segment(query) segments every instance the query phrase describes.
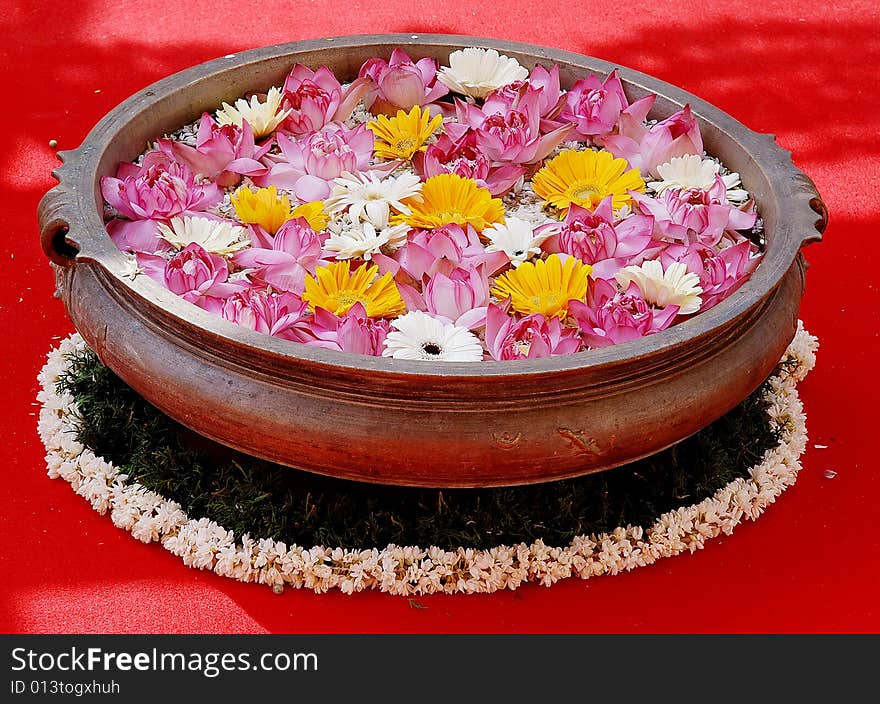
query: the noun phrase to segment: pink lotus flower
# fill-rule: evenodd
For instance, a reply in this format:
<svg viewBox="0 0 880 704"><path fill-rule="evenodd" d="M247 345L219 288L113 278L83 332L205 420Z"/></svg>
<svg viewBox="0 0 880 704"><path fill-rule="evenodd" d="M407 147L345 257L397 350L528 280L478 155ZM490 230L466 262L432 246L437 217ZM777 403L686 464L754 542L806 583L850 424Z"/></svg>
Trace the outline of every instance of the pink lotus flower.
<svg viewBox="0 0 880 704"><path fill-rule="evenodd" d="M259 161L271 147L271 140L257 150L255 144L252 129L247 121L243 121L242 128L231 124L219 126L208 113L203 113L197 135L197 142L195 147L174 140L160 139L158 143L158 149L172 159L188 166L197 177L203 177L211 180L221 187L235 186L241 179L241 175L254 176L262 174L267 168Z"/></svg>
<svg viewBox="0 0 880 704"><path fill-rule="evenodd" d="M498 361L541 358L562 355L577 352L581 345L577 331L563 326L560 320L555 317L548 321L542 314L532 314L519 319L512 317L501 307L491 303L487 308L485 339L488 350L492 358Z"/></svg>
<svg viewBox="0 0 880 704"><path fill-rule="evenodd" d="M574 204L569 208L565 221L558 225L549 225L557 234L555 243L545 243L545 249L569 254L593 266L592 277L597 278L612 278L622 267L638 263L639 257L651 243L653 230L653 217L636 214L615 223L612 205L612 196L602 200L594 212Z"/></svg>
<svg viewBox="0 0 880 704"><path fill-rule="evenodd" d="M720 175L716 175L715 182L709 190L697 189L676 190L668 189L658 199L630 191L642 211L654 216L655 228L659 235L686 244L698 242L708 246L714 246L720 241L726 230L739 230L751 228L756 222L756 214L753 209L741 210L727 202L726 187Z"/></svg>
<svg viewBox="0 0 880 704"><path fill-rule="evenodd" d="M172 160L160 152L152 151L145 156L141 167L131 163L120 163L116 177L102 177L101 182L101 191L104 198L121 216L130 220L159 219L168 219L186 212L191 213L207 209L221 200L222 194L215 183L196 184L195 176L188 166Z"/></svg>
<svg viewBox="0 0 880 704"><path fill-rule="evenodd" d="M382 113L394 116L401 109L407 112L414 106L422 106L432 103L449 92L448 87L436 80L437 64L435 60L427 57L413 63L409 56L401 48L394 48L388 63L380 58L373 58L364 63L359 72L359 77L369 77L374 84L364 98L365 102L374 114Z"/></svg>
<svg viewBox="0 0 880 704"><path fill-rule="evenodd" d="M456 268L447 276L439 271L431 277L424 288L424 298L428 312L445 322L451 322L460 327L472 329L482 326L485 322L486 308L489 302L489 283L483 266L477 267Z"/></svg>
<svg viewBox="0 0 880 704"><path fill-rule="evenodd" d="M333 121L343 121L348 118L359 100L370 89L370 80L366 78L358 78L344 91L333 73L326 67L320 67L316 72L303 65L296 64L286 79L283 88L284 93L282 107L291 111L280 128L298 136L302 136L318 130Z"/></svg>
<svg viewBox="0 0 880 704"><path fill-rule="evenodd" d="M445 127L445 133L438 138L435 144L429 145L426 151L417 153L412 163L422 179L445 173L454 173L465 178L472 178L482 187L487 188L493 196L498 196L509 190L525 172L525 168L515 164L496 165L479 149L477 133L466 126L456 123L448 123Z"/></svg>
<svg viewBox="0 0 880 704"><path fill-rule="evenodd" d="M272 162L267 174L253 179L254 183L260 187L273 186L293 190L297 197L304 202L327 199L331 192L330 181L346 172L356 172L366 169L370 164L374 141L373 133L361 124L352 131L337 123L332 123L300 140L294 140L282 134L277 134L277 142L283 155L279 157L266 157Z"/></svg>
<svg viewBox="0 0 880 704"><path fill-rule="evenodd" d="M229 269L226 260L222 257L207 251L197 243L192 243L168 260L161 256L142 253L137 254L138 265L143 268L146 274L180 297L210 312L219 313L225 300L234 294L250 287L246 281L228 282Z"/></svg>
<svg viewBox="0 0 880 704"><path fill-rule="evenodd" d="M306 333L311 337L305 337L303 341L307 344L327 349L371 356L381 356L385 337L390 329L390 322L386 320L369 318L362 303L356 302L343 317L339 317L324 309L317 308L311 321L307 321L305 327Z"/></svg>
<svg viewBox="0 0 880 704"><path fill-rule="evenodd" d="M487 276L491 276L507 264L509 260L504 252L487 253L474 229L469 226L465 228L452 224L432 230L417 230L410 233L408 243L394 254L394 262L413 279L420 282L426 277L432 277L439 272L449 277L456 268L482 267Z"/></svg>
<svg viewBox="0 0 880 704"><path fill-rule="evenodd" d="M569 312L580 328L584 343L591 348L600 348L640 338L667 328L672 322L679 310L679 306L671 305L661 309L654 309L645 300L635 282L631 283L625 292L620 292L614 283L603 279L595 279L588 292L587 302L573 301L569 302Z"/></svg>
<svg viewBox="0 0 880 704"><path fill-rule="evenodd" d="M541 134L541 120L539 104L540 96L539 92L524 85L518 92L516 98L508 105L507 101L497 100L489 103L489 112L486 105L481 109L472 104L461 101L456 102L457 117L460 123L468 126L476 132L476 146L490 161L526 165L535 163L545 158L565 137L572 129L572 125L564 125L544 135Z"/></svg>
<svg viewBox="0 0 880 704"><path fill-rule="evenodd" d="M585 79L578 80L565 97L565 104L559 115L559 120L573 124L578 135L588 139L611 134L623 112L629 110L627 114L645 116L653 103L656 96L647 96L630 106L626 97L617 71L613 70L604 81L592 74Z"/></svg>
<svg viewBox="0 0 880 704"><path fill-rule="evenodd" d="M698 124L691 111L688 104L682 110L649 128L643 124L647 111L624 112L620 117L618 124L618 133L596 140L616 157L621 157L627 160L631 166L640 170L643 176L649 174L658 177L657 166L669 162L672 158L690 154L702 155L703 151L703 144Z"/></svg>
<svg viewBox="0 0 880 704"><path fill-rule="evenodd" d="M236 293L224 301L221 311L222 318L256 331L289 340L304 341L307 337L304 332L307 306L297 295L289 293L272 293L256 288L249 288Z"/></svg>
<svg viewBox="0 0 880 704"><path fill-rule="evenodd" d="M156 220L137 220L133 221L118 219L112 219L106 225L107 231L112 240L120 250L137 253L147 253L151 254L169 251L172 247L166 240L161 237L158 225L160 221Z"/></svg>
<svg viewBox="0 0 880 704"><path fill-rule="evenodd" d="M484 113L504 113L515 108L516 104L522 99L523 90L537 94L537 105L539 114L542 120L541 129L545 133L562 126L554 120L565 103L565 94L561 91L558 66L554 64L549 72L542 65L535 65L527 81L515 81L496 90L487 97L484 104Z"/></svg>
<svg viewBox="0 0 880 704"><path fill-rule="evenodd" d="M236 252L232 259L238 266L254 270L249 274L254 280L271 286L275 289L301 295L304 289L304 281L307 273L313 274L321 256L322 245L320 237L309 226L303 218L295 218L285 222L272 239L271 248L253 247Z"/></svg>
<svg viewBox="0 0 880 704"><path fill-rule="evenodd" d="M661 254L660 259L665 268L671 261L679 261L685 264L688 270L700 276L700 285L703 291L700 295L702 300L700 311L706 310L716 305L737 290L748 278L760 262L760 257L757 247L746 238L738 243L719 251L698 243L689 246L681 245L671 245Z"/></svg>

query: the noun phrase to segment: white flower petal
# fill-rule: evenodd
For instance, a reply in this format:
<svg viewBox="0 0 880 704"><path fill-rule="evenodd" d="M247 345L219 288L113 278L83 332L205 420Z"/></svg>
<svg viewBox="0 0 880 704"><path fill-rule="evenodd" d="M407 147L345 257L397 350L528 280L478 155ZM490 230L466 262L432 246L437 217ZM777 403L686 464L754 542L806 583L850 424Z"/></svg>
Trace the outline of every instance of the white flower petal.
<svg viewBox="0 0 880 704"><path fill-rule="evenodd" d="M528 72L516 59L500 54L494 49L486 49L470 47L449 53L449 67L441 67L436 77L453 91L476 98L484 98L493 91L515 81L528 79Z"/></svg>
<svg viewBox="0 0 880 704"><path fill-rule="evenodd" d="M421 311L411 311L390 322L394 329L388 333L385 339L383 356L409 360L430 361L464 362L479 361L483 360L483 349L479 339L468 330L450 323L445 323Z"/></svg>

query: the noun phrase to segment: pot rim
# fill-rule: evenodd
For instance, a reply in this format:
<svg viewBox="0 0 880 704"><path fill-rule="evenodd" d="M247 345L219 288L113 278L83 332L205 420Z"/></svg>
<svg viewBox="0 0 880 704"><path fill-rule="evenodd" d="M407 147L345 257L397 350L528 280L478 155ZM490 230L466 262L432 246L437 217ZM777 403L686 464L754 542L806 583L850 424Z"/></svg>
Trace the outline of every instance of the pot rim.
<svg viewBox="0 0 880 704"><path fill-rule="evenodd" d="M63 164L52 172L60 183L45 195L39 207L42 245L48 257L62 268L85 263L98 265L113 286L129 293L145 309L158 308L176 332L201 334L196 345L204 350L206 332L215 341L238 348L240 353L254 348L284 364L304 364L343 374L365 370L392 377L447 380L486 377L513 377L584 371L642 361L659 353L690 347L699 339L703 349L714 332L743 320L769 298L796 260L802 246L820 240L827 223L827 211L812 181L792 163L791 153L776 144L774 136L753 131L713 105L677 87L643 73L582 54L542 46L480 37L438 34L372 34L308 40L253 49L205 62L164 78L129 97L100 120L77 149L57 153ZM759 167L769 188L764 201L775 201L779 210L762 261L742 287L718 305L659 333L605 348L537 360L426 363L332 351L276 338L236 325L179 298L147 276L129 276L130 259L111 240L104 226L98 182L102 159L112 141L154 103L192 88L200 81L232 68L290 56L324 49L361 47L374 44L378 50L395 46L414 52L424 46L453 49L474 46L533 57L538 61L566 63L605 74L616 68L625 87L650 91L680 107L689 103L703 130L709 124L732 139Z"/></svg>

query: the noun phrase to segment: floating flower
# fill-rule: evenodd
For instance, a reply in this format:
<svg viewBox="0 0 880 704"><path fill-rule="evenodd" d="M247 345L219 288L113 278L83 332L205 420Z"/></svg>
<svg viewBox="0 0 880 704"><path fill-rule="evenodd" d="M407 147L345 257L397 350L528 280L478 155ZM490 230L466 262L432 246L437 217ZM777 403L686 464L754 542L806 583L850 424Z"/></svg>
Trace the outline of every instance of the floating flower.
<svg viewBox="0 0 880 704"><path fill-rule="evenodd" d="M659 309L655 308L647 301L636 283L630 283L625 291L619 291L613 282L603 279L596 279L590 291L587 302L573 301L570 305L570 315L579 326L584 344L591 348L600 348L633 340L652 334L669 327L679 310L678 305L669 305Z"/></svg>
<svg viewBox="0 0 880 704"><path fill-rule="evenodd" d="M358 78L344 91L333 73L326 67L320 67L316 72L301 64L296 64L285 80L283 88L283 102L289 112L281 128L297 136L303 136L319 130L331 122L341 122L348 118L359 100L370 89L370 81L366 78Z"/></svg>
<svg viewBox="0 0 880 704"><path fill-rule="evenodd" d="M687 154L701 155L703 151L703 143L698 124L687 104L683 109L649 128L645 126L643 121L644 115L622 113L618 125L618 133L597 140L615 156L625 159L632 166L644 174L658 175L657 167L668 162L673 158Z"/></svg>
<svg viewBox="0 0 880 704"><path fill-rule="evenodd" d="M411 311L390 322L393 328L385 338L383 356L409 360L453 362L468 362L481 361L483 357L483 349L479 339L467 329L443 322L421 311Z"/></svg>
<svg viewBox="0 0 880 704"><path fill-rule="evenodd" d="M277 187L273 186L252 190L247 185L236 190L230 199L239 220L244 223L258 225L271 234L276 233L283 223L292 217L292 213L289 196L283 193L279 198Z"/></svg>
<svg viewBox="0 0 880 704"><path fill-rule="evenodd" d="M623 288L628 288L631 283L635 283L648 303L656 308L664 308L668 306L678 306L680 315L693 314L700 309L702 302L700 295L703 291L698 274L688 272L686 265L680 262L671 262L665 269L659 260L648 260L637 266L627 266L614 277Z"/></svg>
<svg viewBox="0 0 880 704"><path fill-rule="evenodd" d="M299 204L291 213L291 218L304 218L315 232L319 232L327 227L330 218L324 210L324 203L319 200Z"/></svg>
<svg viewBox="0 0 880 704"><path fill-rule="evenodd" d="M251 288L234 294L224 302L221 312L223 318L255 331L289 340L302 341L303 335L298 329L304 325L307 309L306 304L297 296L291 293L271 293L267 291Z"/></svg>
<svg viewBox="0 0 880 704"><path fill-rule="evenodd" d="M485 309L489 301L489 283L483 267L455 268L448 276L440 272L431 277L425 287L425 301L428 312L445 321L452 322L461 327L471 329L477 327L485 322Z"/></svg>
<svg viewBox="0 0 880 704"><path fill-rule="evenodd" d="M505 253L515 268L527 260L541 253L541 245L552 233L536 234L531 223L516 217L510 216L505 219L505 224L496 224L484 230L482 235L491 242L485 249L486 252L492 252L501 251Z"/></svg>
<svg viewBox="0 0 880 704"><path fill-rule="evenodd" d="M374 153L381 158L392 159L396 158L411 159L415 153L426 150L425 142L442 124L443 118L439 115L431 118L429 110L415 106L407 113L400 109L392 119L382 114L374 121L367 123L366 127L371 130L378 140L374 147Z"/></svg>
<svg viewBox="0 0 880 704"><path fill-rule="evenodd" d="M625 159L616 158L606 151L582 150L565 150L548 162L533 176L532 187L538 196L548 201L564 214L572 203L592 210L611 194L613 198L612 204L615 210L629 204L631 200L630 191L644 192L645 186L638 169L629 169Z"/></svg>
<svg viewBox="0 0 880 704"><path fill-rule="evenodd" d="M193 243L198 244L209 252L220 254L229 254L249 245L250 243L245 229L228 221L201 217L184 216L171 218L170 225L158 223L159 235L177 249L181 249Z"/></svg>
<svg viewBox="0 0 880 704"><path fill-rule="evenodd" d="M306 325L306 331L311 337L304 340L306 344L339 351L372 356L381 356L384 346L384 341L390 326L387 320L369 318L361 302L356 302L344 316L337 316L322 308L316 308L313 319Z"/></svg>
<svg viewBox="0 0 880 704"><path fill-rule="evenodd" d="M422 106L433 102L448 93L448 87L436 81L437 65L436 60L426 57L414 63L402 48L394 48L388 63L380 58L373 58L364 63L359 72L360 77L369 76L375 84L371 94L363 98L374 114L394 114L399 110L409 111L413 106Z"/></svg>
<svg viewBox="0 0 880 704"><path fill-rule="evenodd" d="M260 247L254 246L235 254L232 259L238 266L248 269L250 275L254 280L270 286L277 290L293 292L299 295L303 293L306 274L314 273L322 252L321 242L315 231L309 226L304 218L292 218L281 225L271 243L271 247Z"/></svg>
<svg viewBox="0 0 880 704"><path fill-rule="evenodd" d="M525 314L540 313L547 317L557 316L563 319L567 314L569 300L583 300L587 292L588 278L592 268L573 257L567 257L564 261L560 255L554 254L545 259L534 262L526 262L496 278L491 293L499 299L509 298L514 311Z"/></svg>
<svg viewBox="0 0 880 704"><path fill-rule="evenodd" d="M282 154L271 156L272 164L266 174L253 180L259 186L273 185L293 191L300 200L306 201L323 200L329 196L331 191L330 182L344 173L366 169L370 163L374 141L373 136L362 124L351 130L337 123L331 123L320 130L296 140L280 134L276 138Z"/></svg>
<svg viewBox="0 0 880 704"><path fill-rule="evenodd" d="M613 131L622 113L627 110L640 116L647 113L656 98L652 95L643 98L631 107L624 93L622 84L615 68L603 82L595 75L576 81L565 97L565 104L559 115L559 120L572 123L580 137L591 138L607 135Z"/></svg>
<svg viewBox="0 0 880 704"><path fill-rule="evenodd" d="M536 93L538 97L537 103L540 117L547 119L546 126L542 126L542 131L550 131L560 125L553 121L564 103L564 94L560 87L559 70L558 65L553 65L549 71L539 64L532 69L527 81L515 81L492 92L485 100L484 106L486 113L497 112L506 112L506 109L514 109L517 102L522 99L524 86L528 92Z"/></svg>
<svg viewBox="0 0 880 704"><path fill-rule="evenodd" d="M250 98L250 102L243 98L237 100L233 106L223 101L221 109L217 111L217 122L221 125L234 125L240 129L245 121L250 125L254 138L259 139L272 133L287 116L291 110L281 110L282 92L276 87L271 87L265 97L265 101L260 99L256 94Z"/></svg>
<svg viewBox="0 0 880 704"><path fill-rule="evenodd" d="M648 186L654 190L658 196L668 189L678 190L699 189L709 191L715 184L718 174L726 188L726 200L733 202L740 203L748 200L748 192L740 188L740 178L738 173L734 172L724 175L719 175L721 166L717 161L694 154L689 154L678 157L674 157L667 163L658 165L656 169L661 180L649 182Z"/></svg>
<svg viewBox="0 0 880 704"><path fill-rule="evenodd" d="M528 77L528 71L518 63L516 59L501 54L496 50L471 47L451 52L449 56L449 66L441 68L436 77L453 91L476 98L485 98L489 93L515 81L525 81Z"/></svg>
<svg viewBox="0 0 880 704"><path fill-rule="evenodd" d="M488 190L480 187L471 179L466 179L454 174L442 174L427 179L424 183L420 194L405 201L411 212L397 217L401 220L414 228L433 229L449 224L472 225L479 233L490 224L504 222L504 207L500 199L492 198Z"/></svg>
<svg viewBox="0 0 880 704"><path fill-rule="evenodd" d="M369 317L381 317L392 318L400 315L407 309L390 273L378 276L378 266L365 264L350 272L350 261L343 261L316 268L315 277L307 276L305 280L305 292L303 297L312 312L317 308L323 308L338 316L345 315L356 301L362 303Z"/></svg>
<svg viewBox="0 0 880 704"><path fill-rule="evenodd" d="M497 305L490 304L486 315L486 344L491 357L498 361L544 358L577 352L581 345L577 330L564 327L559 318L555 317L548 319L540 314L532 314L520 319L513 318Z"/></svg>
<svg viewBox="0 0 880 704"><path fill-rule="evenodd" d="M701 311L712 307L736 291L756 268L760 260L756 246L745 238L738 243L725 248L718 252L713 248L698 244L688 246L680 245L671 245L659 256L664 265L671 261L679 261L686 265L689 271L698 274L703 291L701 295L702 302Z"/></svg>
<svg viewBox="0 0 880 704"><path fill-rule="evenodd" d="M372 255L381 252L382 248L395 250L405 243L410 227L404 224L377 228L369 221L362 221L353 219L349 217L330 225L331 236L324 243L324 250L333 253L337 260L360 258L370 261Z"/></svg>
<svg viewBox="0 0 880 704"><path fill-rule="evenodd" d="M346 173L334 180L332 193L324 204L325 210L333 216L346 211L351 220L367 220L377 227L386 227L389 222L392 207L398 214L410 214L410 209L403 201L416 195L421 191L422 185L420 180L415 174L409 173L383 178L374 171L364 173Z"/></svg>

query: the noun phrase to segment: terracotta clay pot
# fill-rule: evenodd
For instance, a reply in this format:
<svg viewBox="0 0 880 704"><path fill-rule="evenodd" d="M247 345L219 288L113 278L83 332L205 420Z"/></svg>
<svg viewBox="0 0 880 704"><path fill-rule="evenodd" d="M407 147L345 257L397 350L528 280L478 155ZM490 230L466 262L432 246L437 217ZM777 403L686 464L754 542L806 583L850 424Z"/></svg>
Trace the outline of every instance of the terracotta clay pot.
<svg viewBox="0 0 880 704"><path fill-rule="evenodd" d="M534 483L607 469L656 452L688 436L734 407L768 376L793 336L804 285L803 245L820 240L828 214L813 185L769 135L755 133L711 105L679 89L635 71L619 70L630 100L652 92L659 95L651 117L662 118L690 103L699 121L707 150L741 175L765 222L767 250L762 263L744 286L718 306L658 334L617 346L555 358L529 361L431 364L337 353L276 339L234 325L187 303L144 276L132 277L126 258L105 233L98 179L114 173L118 162L135 158L148 142L245 93L280 84L294 63L329 66L341 80L352 79L363 61L401 46L413 57L431 56L444 63L450 51L469 46L494 47L530 68L537 63L558 63L564 88L589 72L605 75L614 67L605 61L563 51L480 38L436 35L375 35L316 40L259 49L211 61L169 77L135 94L105 117L78 149L58 154L65 163L54 172L60 183L44 197L39 210L43 248L55 267L59 289L72 321L103 362L158 408L199 433L253 455L314 472L370 482L418 486L469 487Z"/></svg>

